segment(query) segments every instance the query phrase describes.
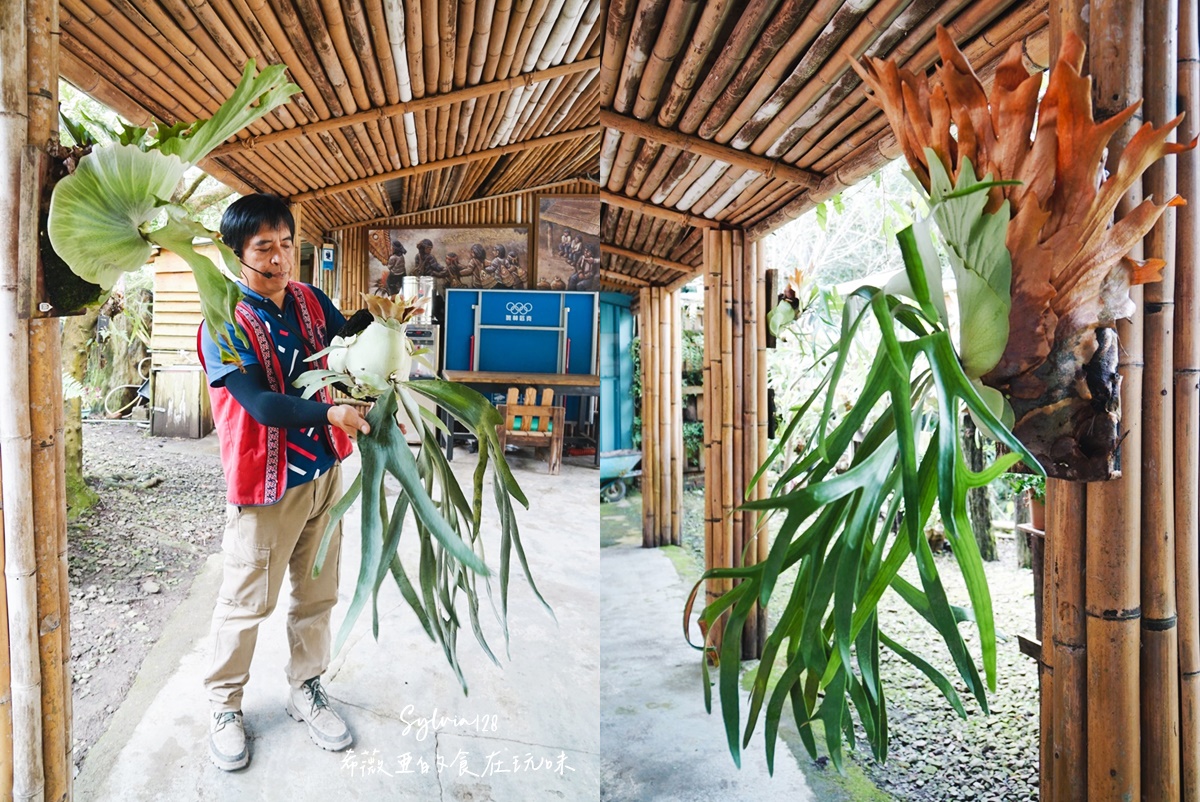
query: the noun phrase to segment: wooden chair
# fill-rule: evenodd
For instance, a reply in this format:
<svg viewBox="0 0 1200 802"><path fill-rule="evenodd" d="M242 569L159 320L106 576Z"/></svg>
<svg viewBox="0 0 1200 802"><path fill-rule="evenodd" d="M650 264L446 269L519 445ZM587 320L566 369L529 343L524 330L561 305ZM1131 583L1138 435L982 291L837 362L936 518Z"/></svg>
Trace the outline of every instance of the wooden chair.
<svg viewBox="0 0 1200 802"><path fill-rule="evenodd" d="M531 387L526 389L523 400L518 388L509 388L505 403L497 406L505 422L498 427L498 437L502 449L508 444L548 449L549 474L558 475L560 470L563 444L565 407L553 405L554 391L549 388L543 390L540 405L537 400L537 390Z"/></svg>

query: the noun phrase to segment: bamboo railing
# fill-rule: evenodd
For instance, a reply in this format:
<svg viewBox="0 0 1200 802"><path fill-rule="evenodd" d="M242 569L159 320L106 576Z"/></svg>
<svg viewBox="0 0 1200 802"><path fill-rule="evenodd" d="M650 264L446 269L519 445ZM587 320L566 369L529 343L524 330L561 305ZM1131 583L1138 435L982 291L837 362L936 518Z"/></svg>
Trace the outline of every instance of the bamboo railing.
<svg viewBox="0 0 1200 802"><path fill-rule="evenodd" d="M748 243L741 232L708 230L704 236L705 313L704 364L705 410L705 555L706 569L750 565L765 559L769 545L765 529L760 529L757 515L739 510L744 501L760 498L767 492L763 480L749 488L748 483L767 452L765 409L765 286L763 245ZM765 609L757 608L747 620L741 649L745 658L759 657L765 638ZM728 579L709 579L705 588L709 603L734 587ZM711 636L719 644L720 632Z"/></svg>

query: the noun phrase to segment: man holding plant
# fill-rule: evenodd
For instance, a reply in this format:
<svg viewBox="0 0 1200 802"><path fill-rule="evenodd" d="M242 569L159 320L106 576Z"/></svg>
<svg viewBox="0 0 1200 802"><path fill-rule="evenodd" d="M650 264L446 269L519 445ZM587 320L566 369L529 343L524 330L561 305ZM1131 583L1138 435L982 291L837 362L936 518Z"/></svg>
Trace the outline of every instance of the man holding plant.
<svg viewBox="0 0 1200 802"><path fill-rule="evenodd" d="M244 196L229 207L221 221L221 237L243 264L242 298L235 317L246 343L229 327L241 365L224 362L206 322L197 335L207 375L228 489L223 578L213 618L213 655L204 680L211 707L209 747L213 763L223 770L238 770L250 762L242 721L242 697L256 642L258 625L270 615L277 602L285 570L292 576L287 631L291 655L285 672L291 688L285 708L292 718L306 723L313 743L334 752L349 747L353 738L341 717L332 710L320 680L330 661L330 616L337 597L340 523L329 542L323 570L314 578L313 569L332 506L342 495L340 461L350 454L354 436L371 428L353 405L335 404L328 388L309 401L292 384L310 365L304 361L325 348L346 321L327 296L314 287L294 280L294 220L285 201L275 195Z"/></svg>

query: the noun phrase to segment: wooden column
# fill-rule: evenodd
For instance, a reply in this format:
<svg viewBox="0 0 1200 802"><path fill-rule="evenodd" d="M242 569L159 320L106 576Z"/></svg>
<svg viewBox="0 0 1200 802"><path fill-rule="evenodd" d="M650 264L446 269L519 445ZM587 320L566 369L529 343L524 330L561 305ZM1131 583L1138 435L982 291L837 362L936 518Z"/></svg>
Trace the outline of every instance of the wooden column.
<svg viewBox="0 0 1200 802"><path fill-rule="evenodd" d="M742 232L706 231L705 235L705 422L706 568L756 564L770 549L764 532L758 532L758 515L740 510L742 504L766 491L764 481L748 486L765 454L765 326L762 297L765 290L761 246L747 241ZM765 610L756 610L748 619L742 635L743 659L759 657L765 637ZM710 603L732 587L727 580L709 580L706 590ZM719 644L719 631L713 640Z"/></svg>

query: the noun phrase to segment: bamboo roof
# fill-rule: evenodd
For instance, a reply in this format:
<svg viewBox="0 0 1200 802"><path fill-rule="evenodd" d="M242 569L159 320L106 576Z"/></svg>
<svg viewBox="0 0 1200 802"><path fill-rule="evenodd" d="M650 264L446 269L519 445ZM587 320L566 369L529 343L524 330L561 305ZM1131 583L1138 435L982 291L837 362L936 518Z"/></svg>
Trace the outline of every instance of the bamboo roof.
<svg viewBox="0 0 1200 802"><path fill-rule="evenodd" d="M200 3L177 0L61 0L59 66L62 77L139 126L156 119L167 123L209 117L232 91L248 58L263 64L287 63L289 77L303 92L214 152L201 167L239 191L271 191L304 203L303 224L307 237L352 224L583 177L595 177L599 148L599 59L602 42L601 0L409 0L216 0Z"/></svg>
<svg viewBox="0 0 1200 802"><path fill-rule="evenodd" d="M599 83L603 137L600 154L600 194L606 205L602 222L602 278L606 288L628 291L647 286L678 286L696 275L702 263L703 230L709 227L738 228L757 240L900 155L883 113L869 101L850 61L864 56L894 57L907 69L930 71L937 59L935 27L943 24L988 85L999 59L1015 42L1022 45L1029 68L1044 69L1048 63L1048 0L751 0L742 4L716 0L610 0Z"/></svg>

